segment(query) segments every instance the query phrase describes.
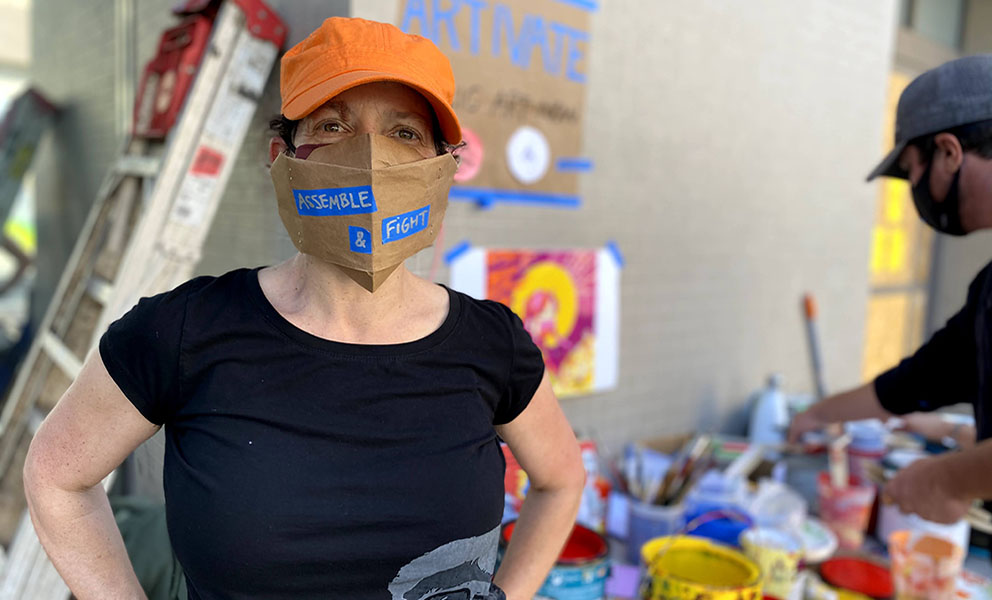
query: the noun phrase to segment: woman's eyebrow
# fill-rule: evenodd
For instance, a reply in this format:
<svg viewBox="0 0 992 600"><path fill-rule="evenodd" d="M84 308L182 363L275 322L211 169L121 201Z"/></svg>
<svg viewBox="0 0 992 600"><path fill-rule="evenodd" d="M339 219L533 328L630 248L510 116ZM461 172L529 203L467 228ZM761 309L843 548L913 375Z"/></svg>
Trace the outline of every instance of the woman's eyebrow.
<svg viewBox="0 0 992 600"><path fill-rule="evenodd" d="M340 101L331 101L324 104L313 113L316 117L324 116L328 113L335 113L340 117L346 120L349 119L351 112L347 104Z"/></svg>
<svg viewBox="0 0 992 600"><path fill-rule="evenodd" d="M402 111L394 109L387 111L386 115L393 118L400 119L414 120L426 125L429 121L421 114L414 112Z"/></svg>

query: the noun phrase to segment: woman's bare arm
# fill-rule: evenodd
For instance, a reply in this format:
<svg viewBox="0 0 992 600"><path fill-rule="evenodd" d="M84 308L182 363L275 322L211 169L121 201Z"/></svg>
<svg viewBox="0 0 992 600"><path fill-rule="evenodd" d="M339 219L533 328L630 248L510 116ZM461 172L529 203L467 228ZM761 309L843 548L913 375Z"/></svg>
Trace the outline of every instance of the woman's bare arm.
<svg viewBox="0 0 992 600"><path fill-rule="evenodd" d="M510 600L530 599L535 595L555 562L574 525L585 479L585 473L578 444L551 388L547 374L527 408L510 423L496 428L528 475L530 486L515 527L512 539L495 580Z"/></svg>
<svg viewBox="0 0 992 600"><path fill-rule="evenodd" d="M45 550L74 595L80 600L143 600L145 596L130 563L101 481L122 462L133 450L157 431L158 427L145 419L119 389L105 368L98 351L94 351L87 359L81 372L42 424L31 442L24 469L25 491L33 523Z"/></svg>

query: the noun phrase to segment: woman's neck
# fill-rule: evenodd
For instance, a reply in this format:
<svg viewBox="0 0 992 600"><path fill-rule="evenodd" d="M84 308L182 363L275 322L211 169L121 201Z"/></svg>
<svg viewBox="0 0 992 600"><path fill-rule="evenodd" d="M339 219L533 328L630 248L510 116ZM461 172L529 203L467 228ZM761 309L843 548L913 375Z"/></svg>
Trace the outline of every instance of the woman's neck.
<svg viewBox="0 0 992 600"><path fill-rule="evenodd" d="M444 319L448 307L443 307L438 321L437 299L443 290L413 275L402 264L372 293L362 287L336 266L303 254L298 254L283 263L260 273L260 284L275 309L296 326L320 337L350 343L397 343L417 339L436 329Z"/></svg>

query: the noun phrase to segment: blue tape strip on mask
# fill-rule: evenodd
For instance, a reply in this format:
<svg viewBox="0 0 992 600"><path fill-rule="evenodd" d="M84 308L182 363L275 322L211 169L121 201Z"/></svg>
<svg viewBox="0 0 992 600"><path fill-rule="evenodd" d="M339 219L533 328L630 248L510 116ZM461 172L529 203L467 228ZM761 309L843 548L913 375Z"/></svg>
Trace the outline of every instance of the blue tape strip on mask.
<svg viewBox="0 0 992 600"><path fill-rule="evenodd" d="M371 254L372 241L371 232L364 228L356 226L349 226L349 239L351 251L363 254Z"/></svg>
<svg viewBox="0 0 992 600"><path fill-rule="evenodd" d="M391 217L383 219L382 224L382 245L400 240L426 229L430 220L430 205L418 209Z"/></svg>
<svg viewBox="0 0 992 600"><path fill-rule="evenodd" d="M370 185L349 187L317 189L292 189L295 202L299 214L305 216L340 216L375 213L377 209L376 202Z"/></svg>

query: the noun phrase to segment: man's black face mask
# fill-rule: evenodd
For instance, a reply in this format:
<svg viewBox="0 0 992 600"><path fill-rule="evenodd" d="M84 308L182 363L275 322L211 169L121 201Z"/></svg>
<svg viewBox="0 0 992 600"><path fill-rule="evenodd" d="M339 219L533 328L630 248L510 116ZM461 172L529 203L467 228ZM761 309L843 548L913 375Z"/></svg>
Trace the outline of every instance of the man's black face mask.
<svg viewBox="0 0 992 600"><path fill-rule="evenodd" d="M933 161L931 161L915 186L912 187L912 196L918 213L925 222L937 231L954 236L962 236L967 233L962 225L960 217L959 181L963 165L963 161L954 176L946 197L943 202L936 202L931 195L930 186L930 175Z"/></svg>

